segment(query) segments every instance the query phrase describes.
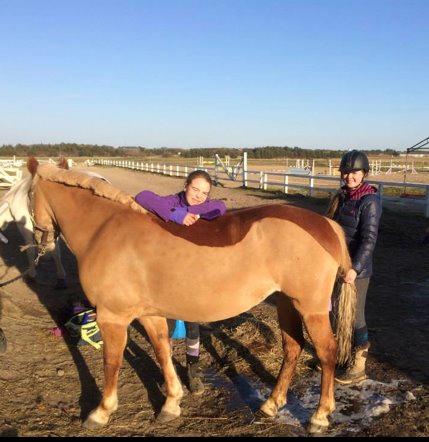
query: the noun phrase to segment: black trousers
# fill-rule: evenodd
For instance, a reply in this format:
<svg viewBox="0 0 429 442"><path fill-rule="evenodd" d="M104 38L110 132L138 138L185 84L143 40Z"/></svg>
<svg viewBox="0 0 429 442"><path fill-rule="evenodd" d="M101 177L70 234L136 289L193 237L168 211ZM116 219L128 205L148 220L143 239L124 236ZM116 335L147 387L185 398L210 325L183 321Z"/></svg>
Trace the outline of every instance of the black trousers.
<svg viewBox="0 0 429 442"><path fill-rule="evenodd" d="M355 283L357 292L357 296L356 315L355 320L354 343L354 347L362 346L368 342L368 331L365 318L365 308L366 298L370 280L370 278L362 278L360 279L356 279Z"/></svg>

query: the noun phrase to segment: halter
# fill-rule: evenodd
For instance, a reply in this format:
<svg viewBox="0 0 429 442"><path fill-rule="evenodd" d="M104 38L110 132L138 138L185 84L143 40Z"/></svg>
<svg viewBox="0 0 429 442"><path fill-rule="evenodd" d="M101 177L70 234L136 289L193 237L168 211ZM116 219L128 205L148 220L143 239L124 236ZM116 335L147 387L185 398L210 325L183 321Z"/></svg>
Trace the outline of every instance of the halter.
<svg viewBox="0 0 429 442"><path fill-rule="evenodd" d="M47 251L49 245L54 244L56 240L59 235L59 230L54 227L50 228L45 227L38 224L35 219L34 214L34 187L33 182L28 195L29 201L29 210L31 219L33 224L33 228L34 236L36 242L36 246L40 249L38 257L36 259L36 264L41 256L43 256Z"/></svg>

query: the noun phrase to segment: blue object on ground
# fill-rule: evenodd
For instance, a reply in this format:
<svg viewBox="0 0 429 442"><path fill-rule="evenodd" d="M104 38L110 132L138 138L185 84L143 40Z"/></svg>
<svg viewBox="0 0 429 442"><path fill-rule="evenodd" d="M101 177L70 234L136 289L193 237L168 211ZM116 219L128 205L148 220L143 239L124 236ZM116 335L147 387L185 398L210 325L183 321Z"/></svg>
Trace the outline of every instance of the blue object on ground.
<svg viewBox="0 0 429 442"><path fill-rule="evenodd" d="M175 327L173 333L171 337L173 339L181 339L186 337L186 330L184 321L180 320L176 320L175 325Z"/></svg>

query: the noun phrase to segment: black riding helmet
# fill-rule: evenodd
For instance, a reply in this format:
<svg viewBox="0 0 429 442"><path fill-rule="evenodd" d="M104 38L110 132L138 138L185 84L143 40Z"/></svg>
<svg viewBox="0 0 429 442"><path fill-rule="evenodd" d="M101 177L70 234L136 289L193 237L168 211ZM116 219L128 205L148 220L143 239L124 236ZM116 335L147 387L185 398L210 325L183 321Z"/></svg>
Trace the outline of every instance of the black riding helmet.
<svg viewBox="0 0 429 442"><path fill-rule="evenodd" d="M365 153L357 150L353 150L344 154L341 160L339 170L343 173L347 173L359 170L363 170L366 173L368 173L370 168L368 158Z"/></svg>

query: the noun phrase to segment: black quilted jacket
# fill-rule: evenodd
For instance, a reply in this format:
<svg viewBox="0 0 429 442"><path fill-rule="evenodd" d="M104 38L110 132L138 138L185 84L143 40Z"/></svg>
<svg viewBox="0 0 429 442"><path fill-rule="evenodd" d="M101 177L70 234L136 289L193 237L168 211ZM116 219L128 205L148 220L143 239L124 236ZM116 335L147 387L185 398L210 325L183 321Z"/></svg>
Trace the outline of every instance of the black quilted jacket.
<svg viewBox="0 0 429 442"><path fill-rule="evenodd" d="M379 193L367 194L356 200L349 200L345 191L341 191L340 196L339 205L333 219L338 222L342 227L345 233L348 246L352 261L352 265L357 273L357 278L366 278L372 276L372 269L373 253L377 240L379 225L382 209L381 199Z"/></svg>

